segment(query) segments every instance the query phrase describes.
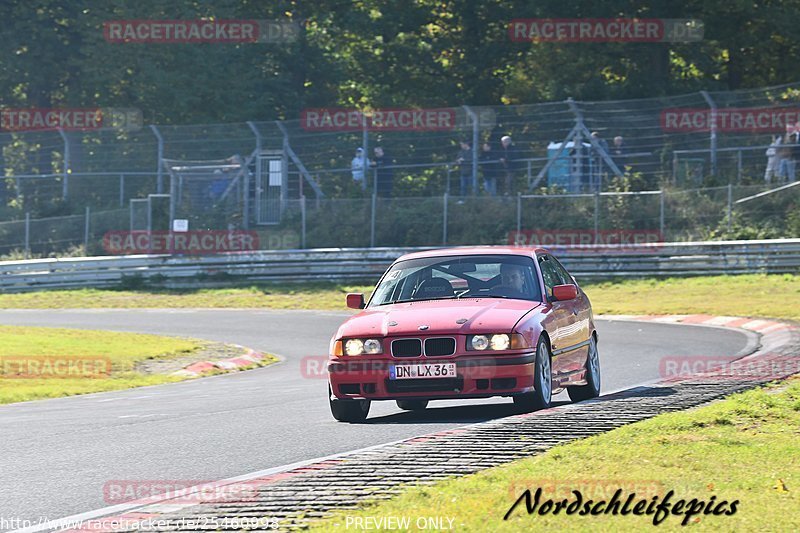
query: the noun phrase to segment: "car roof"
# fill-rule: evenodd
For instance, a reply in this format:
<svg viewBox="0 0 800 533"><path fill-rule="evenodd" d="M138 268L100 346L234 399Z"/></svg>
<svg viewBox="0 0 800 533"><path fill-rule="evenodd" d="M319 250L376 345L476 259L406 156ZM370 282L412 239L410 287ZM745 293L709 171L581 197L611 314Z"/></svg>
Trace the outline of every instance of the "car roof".
<svg viewBox="0 0 800 533"><path fill-rule="evenodd" d="M534 253L550 253L546 248L538 247L510 246L499 246L472 246L441 248L409 253L400 257L395 261L402 261L412 259L466 255L512 255L529 257Z"/></svg>

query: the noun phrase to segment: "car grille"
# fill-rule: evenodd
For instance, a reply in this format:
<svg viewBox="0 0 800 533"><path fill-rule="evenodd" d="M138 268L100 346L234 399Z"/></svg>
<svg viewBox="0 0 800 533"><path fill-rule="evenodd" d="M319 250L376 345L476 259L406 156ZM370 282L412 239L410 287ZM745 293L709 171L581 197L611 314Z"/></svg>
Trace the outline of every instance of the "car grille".
<svg viewBox="0 0 800 533"><path fill-rule="evenodd" d="M432 379L408 380L386 380L386 388L389 393L412 392L446 392L459 390L463 390L464 382L462 378L434 378Z"/></svg>
<svg viewBox="0 0 800 533"><path fill-rule="evenodd" d="M422 344L420 339L401 339L392 341L392 355L395 357L417 357L421 355L422 351Z"/></svg>
<svg viewBox="0 0 800 533"><path fill-rule="evenodd" d="M456 343L454 338L429 338L425 340L425 356L446 356L454 354L456 349Z"/></svg>

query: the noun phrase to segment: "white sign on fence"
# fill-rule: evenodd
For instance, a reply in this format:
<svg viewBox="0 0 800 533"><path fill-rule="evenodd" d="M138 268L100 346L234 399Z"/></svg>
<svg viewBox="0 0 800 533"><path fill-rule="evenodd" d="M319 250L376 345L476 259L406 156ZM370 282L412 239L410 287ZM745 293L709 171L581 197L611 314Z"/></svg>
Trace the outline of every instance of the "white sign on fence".
<svg viewBox="0 0 800 533"><path fill-rule="evenodd" d="M188 219L173 219L173 232L188 232Z"/></svg>

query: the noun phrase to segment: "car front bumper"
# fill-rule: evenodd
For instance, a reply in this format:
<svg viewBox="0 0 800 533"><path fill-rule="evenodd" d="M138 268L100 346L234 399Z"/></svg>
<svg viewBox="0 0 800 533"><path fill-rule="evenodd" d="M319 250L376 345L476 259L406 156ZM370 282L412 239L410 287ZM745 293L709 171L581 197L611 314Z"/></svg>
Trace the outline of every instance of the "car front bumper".
<svg viewBox="0 0 800 533"><path fill-rule="evenodd" d="M498 396L507 396L533 391L535 351L508 355L466 355L449 357L402 359L386 357L368 359L360 357L356 358L338 357L328 360L329 381L333 395L340 399L366 399L375 400L483 398ZM434 363L456 363L456 378L423 378L394 380L390 379L390 366L409 364L429 364Z"/></svg>

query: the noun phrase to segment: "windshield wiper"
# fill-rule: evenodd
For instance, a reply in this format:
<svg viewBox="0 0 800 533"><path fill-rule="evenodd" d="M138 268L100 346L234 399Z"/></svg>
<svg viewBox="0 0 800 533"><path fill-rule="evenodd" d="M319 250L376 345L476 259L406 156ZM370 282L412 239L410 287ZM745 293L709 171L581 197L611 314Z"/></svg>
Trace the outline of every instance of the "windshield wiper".
<svg viewBox="0 0 800 533"><path fill-rule="evenodd" d="M433 298L413 298L397 300L383 303L377 305L387 305L399 303L408 303L424 301L444 300L451 299L455 299L457 296L447 296L449 297Z"/></svg>

